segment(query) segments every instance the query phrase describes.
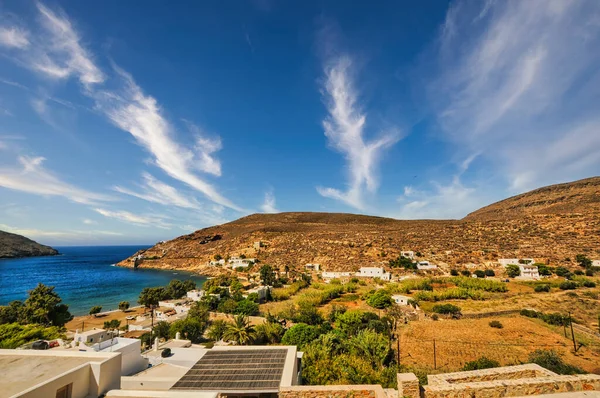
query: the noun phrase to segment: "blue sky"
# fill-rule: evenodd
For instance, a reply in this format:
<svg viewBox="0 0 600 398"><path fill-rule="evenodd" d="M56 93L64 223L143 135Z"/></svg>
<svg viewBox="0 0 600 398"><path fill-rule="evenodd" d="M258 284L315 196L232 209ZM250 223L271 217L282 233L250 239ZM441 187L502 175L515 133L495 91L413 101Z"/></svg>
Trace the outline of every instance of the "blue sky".
<svg viewBox="0 0 600 398"><path fill-rule="evenodd" d="M108 0L96 5L79 1L3 1L0 6L0 228L55 245L152 243L257 212L300 211L352 212L399 218L459 218L484 205L540 186L600 175L600 4L596 0L421 2L285 2L265 0L242 2L125 2Z"/></svg>

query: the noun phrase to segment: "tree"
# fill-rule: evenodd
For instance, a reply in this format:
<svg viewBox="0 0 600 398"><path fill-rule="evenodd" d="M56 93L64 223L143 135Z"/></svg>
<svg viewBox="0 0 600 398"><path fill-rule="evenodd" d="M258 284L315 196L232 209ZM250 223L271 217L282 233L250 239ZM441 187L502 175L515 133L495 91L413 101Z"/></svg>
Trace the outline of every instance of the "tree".
<svg viewBox="0 0 600 398"><path fill-rule="evenodd" d="M236 314L250 316L258 314L259 309L259 305L251 300L245 299L238 302L236 307L234 311L232 311Z"/></svg>
<svg viewBox="0 0 600 398"><path fill-rule="evenodd" d="M210 316L210 307L208 303L204 301L197 301L191 306L189 311L187 317L195 319L201 322L208 323Z"/></svg>
<svg viewBox="0 0 600 398"><path fill-rule="evenodd" d="M197 287L196 282L190 279L183 281L183 284L186 291L186 293L190 291L195 290Z"/></svg>
<svg viewBox="0 0 600 398"><path fill-rule="evenodd" d="M89 314L89 315L93 315L95 316L101 312L102 308L101 306L94 306L90 309Z"/></svg>
<svg viewBox="0 0 600 398"><path fill-rule="evenodd" d="M168 339L170 335L170 330L171 326L168 322L164 321L159 321L154 327L153 332L155 337Z"/></svg>
<svg viewBox="0 0 600 398"><path fill-rule="evenodd" d="M207 324L199 321L196 318L187 318L182 320L178 320L172 323L170 327L170 335L175 336L178 332L186 339L191 341L192 343L197 344L201 342L205 329L206 331Z"/></svg>
<svg viewBox="0 0 600 398"><path fill-rule="evenodd" d="M234 323L228 325L223 337L227 341L232 341L239 345L245 345L249 344L253 342L256 336L255 332L254 327L250 325L247 317L242 315L237 315L234 319Z"/></svg>
<svg viewBox="0 0 600 398"><path fill-rule="evenodd" d="M475 270L474 273L477 277L478 278L485 278L486 275L484 271L482 270Z"/></svg>
<svg viewBox="0 0 600 398"><path fill-rule="evenodd" d="M73 318L68 309L68 305L62 304L62 300L59 295L55 292L53 286L47 286L40 283L33 290L29 291L29 296L26 300L23 307L23 322L28 323L36 323L45 325L62 326Z"/></svg>
<svg viewBox="0 0 600 398"><path fill-rule="evenodd" d="M464 276L471 276L471 272L468 270L461 270L461 274Z"/></svg>
<svg viewBox="0 0 600 398"><path fill-rule="evenodd" d="M555 272L557 276L568 278L571 274L571 272L566 268L561 266L556 268Z"/></svg>
<svg viewBox="0 0 600 398"><path fill-rule="evenodd" d="M274 284L275 280L275 275L273 270L271 266L267 265L263 265L260 269L260 276L261 282L263 286L270 286Z"/></svg>
<svg viewBox="0 0 600 398"><path fill-rule="evenodd" d="M451 276L458 276L459 274L458 270L454 269L451 269L450 272Z"/></svg>
<svg viewBox="0 0 600 398"><path fill-rule="evenodd" d="M375 308L380 309L386 308L392 305L392 301L390 293L382 289L380 289L371 295L367 300L367 304Z"/></svg>
<svg viewBox="0 0 600 398"><path fill-rule="evenodd" d="M318 325L323 324L324 320L317 308L309 302L301 301L295 309L295 311L292 316L292 320L296 323L305 323L311 325Z"/></svg>
<svg viewBox="0 0 600 398"><path fill-rule="evenodd" d="M176 279L170 281L166 289L166 293L169 298L174 299L178 299L185 296L187 292L185 284L181 281Z"/></svg>
<svg viewBox="0 0 600 398"><path fill-rule="evenodd" d="M576 260L577 262L581 267L588 268L592 266L592 260L590 259L586 256L582 254L577 254L576 256Z"/></svg>
<svg viewBox="0 0 600 398"><path fill-rule="evenodd" d="M390 267L395 268L395 267L399 267L407 269L417 269L416 262L414 262L410 259L406 257L402 256L398 256L398 258L394 260L390 260L389 263Z"/></svg>
<svg viewBox="0 0 600 398"><path fill-rule="evenodd" d="M255 329L256 331L256 340L261 344L279 344L285 332L283 328L279 323L273 322L264 322L264 323L257 325Z"/></svg>
<svg viewBox="0 0 600 398"><path fill-rule="evenodd" d="M495 277L493 276L495 276L495 272L491 269L486 269L485 272L485 276Z"/></svg>
<svg viewBox="0 0 600 398"><path fill-rule="evenodd" d="M228 323L226 321L217 319L217 320L213 321L211 325L208 330L207 335L208 338L214 341L219 341L222 339L225 332L227 328Z"/></svg>
<svg viewBox="0 0 600 398"><path fill-rule="evenodd" d="M302 350L307 344L311 342L317 338L321 335L321 330L319 327L305 324L303 323L298 323L286 331L281 341L282 345L293 345L298 347L298 350Z"/></svg>
<svg viewBox="0 0 600 398"><path fill-rule="evenodd" d="M234 313L237 307L237 302L234 300L230 298L226 298L223 300L221 300L217 308L218 311L224 313L230 314Z"/></svg>
<svg viewBox="0 0 600 398"><path fill-rule="evenodd" d="M118 305L119 310L125 312L129 309L130 305L131 304L127 301L121 301Z"/></svg>
<svg viewBox="0 0 600 398"><path fill-rule="evenodd" d="M139 296L138 301L143 306L151 311L152 327L154 327L154 311L158 306L159 301L163 300L166 295L166 290L162 287L148 287L143 289Z"/></svg>
<svg viewBox="0 0 600 398"><path fill-rule="evenodd" d="M548 276L552 275L552 273L551 268L546 265L541 263L537 263L533 265L535 265L538 267L538 271L541 276Z"/></svg>
<svg viewBox="0 0 600 398"><path fill-rule="evenodd" d="M121 324L121 321L117 319L113 319L115 320L105 321L104 324L104 329L112 333L110 334L113 335L115 330L117 332Z"/></svg>
<svg viewBox="0 0 600 398"><path fill-rule="evenodd" d="M509 278L514 278L520 275L521 274L519 266L514 264L508 264L506 267L506 272Z"/></svg>
<svg viewBox="0 0 600 398"><path fill-rule="evenodd" d="M439 304L434 306L432 310L432 311L436 313L443 314L451 314L455 315L460 313L461 311L460 307L456 306L452 304Z"/></svg>
<svg viewBox="0 0 600 398"><path fill-rule="evenodd" d="M0 306L0 324L4 324L13 323L19 322L22 317L23 308L24 304L20 301L16 300L11 302L6 306Z"/></svg>
<svg viewBox="0 0 600 398"><path fill-rule="evenodd" d="M215 261L219 261L223 258L220 254L216 254L214 257Z"/></svg>

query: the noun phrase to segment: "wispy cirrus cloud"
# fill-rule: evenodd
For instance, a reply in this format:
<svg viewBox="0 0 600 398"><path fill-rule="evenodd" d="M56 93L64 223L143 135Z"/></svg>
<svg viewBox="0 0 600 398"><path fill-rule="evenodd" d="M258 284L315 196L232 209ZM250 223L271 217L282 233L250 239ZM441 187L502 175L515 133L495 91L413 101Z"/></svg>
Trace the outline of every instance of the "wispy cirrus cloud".
<svg viewBox="0 0 600 398"><path fill-rule="evenodd" d="M21 167L8 167L0 168L0 187L29 193L44 196L58 196L66 198L72 202L84 204L95 204L114 200L111 196L89 191L78 187L64 181L43 166L45 158L41 157L35 157L21 156L17 159Z"/></svg>
<svg viewBox="0 0 600 398"><path fill-rule="evenodd" d="M163 205L176 206L183 208L199 210L201 206L199 202L193 198L188 197L183 195L173 187L158 180L148 173L143 173L142 177L143 183L137 185L137 189L134 190L115 185L114 189L118 192L139 198L151 202Z"/></svg>
<svg viewBox="0 0 600 398"><path fill-rule="evenodd" d="M358 103L358 96L354 87L351 75L352 61L348 56L341 56L330 61L325 68L324 97L329 115L323 122L325 134L331 147L345 156L348 166L347 172L349 181L347 190L343 191L335 188L318 187L317 191L323 196L342 201L348 205L361 210L365 209L364 196L365 192L374 193L378 187L377 167L384 150L397 142L400 138L399 131L393 129L380 133L379 137L369 141L366 137L366 116Z"/></svg>
<svg viewBox="0 0 600 398"><path fill-rule="evenodd" d="M153 163L171 177L184 183L203 194L210 200L217 204L239 211L243 210L221 194L214 185L199 176L198 172L221 176L221 165L214 155L222 147L220 138L209 138L191 124L196 136L195 145L184 145L176 139L177 132L174 126L165 118L157 100L143 91L135 82L132 76L113 64L117 87L109 89L104 85L107 75L96 65L90 52L82 45L80 36L64 12L53 10L38 2L37 6L44 31L19 58L20 63L45 76L55 79L63 79L74 76L83 84L83 93L94 101L96 110L101 112L117 127L133 136L138 144L153 156ZM48 116L43 102L36 100L33 105L40 115Z"/></svg>
<svg viewBox="0 0 600 398"><path fill-rule="evenodd" d="M265 213L278 213L279 211L276 207L276 201L275 196L272 190L268 190L270 191L265 192L264 202L261 206L261 210Z"/></svg>
<svg viewBox="0 0 600 398"><path fill-rule="evenodd" d="M136 214L123 210L111 210L100 208L94 208L93 210L105 217L115 219L123 222L140 226L148 227L150 226L165 229L170 229L173 225L164 221L162 217L155 215L142 215Z"/></svg>
<svg viewBox="0 0 600 398"><path fill-rule="evenodd" d="M492 163L513 191L521 191L550 183L580 178L597 173L600 163L600 118L597 107L597 99L600 94L600 54L597 50L600 45L600 10L596 1L531 1L517 2L458 2L450 7L438 44L436 60L440 70L430 88L432 102L445 135L463 151L478 153Z"/></svg>
<svg viewBox="0 0 600 398"><path fill-rule="evenodd" d="M13 48L22 49L27 48L30 44L28 37L29 35L27 31L23 29L14 26L6 27L0 26L0 46L9 48Z"/></svg>

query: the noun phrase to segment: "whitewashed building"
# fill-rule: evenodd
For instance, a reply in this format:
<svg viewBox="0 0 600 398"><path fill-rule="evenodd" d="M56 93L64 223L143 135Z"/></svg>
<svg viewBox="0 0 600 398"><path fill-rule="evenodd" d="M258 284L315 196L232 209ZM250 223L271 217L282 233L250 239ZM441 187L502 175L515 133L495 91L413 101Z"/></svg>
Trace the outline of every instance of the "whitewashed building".
<svg viewBox="0 0 600 398"><path fill-rule="evenodd" d="M339 272L323 271L321 275L323 279L332 279L346 277L350 277L355 276L355 273L351 272Z"/></svg>
<svg viewBox="0 0 600 398"><path fill-rule="evenodd" d="M361 267L359 271L356 275L357 277L378 278L382 280L389 281L391 278L391 274L380 267Z"/></svg>
<svg viewBox="0 0 600 398"><path fill-rule="evenodd" d="M417 269L420 270L432 270L437 269L437 265L433 264L432 264L428 261L419 261L417 264Z"/></svg>
<svg viewBox="0 0 600 398"><path fill-rule="evenodd" d="M233 269L241 267L245 268L249 266L250 264L255 262L255 258L249 258L231 257L228 262L228 265Z"/></svg>
<svg viewBox="0 0 600 398"><path fill-rule="evenodd" d="M117 352L121 353L121 376L126 376L134 374L146 369L148 366L148 360L141 356L141 339L116 337L100 343L97 343L90 347L81 344L78 348L79 351L111 352Z"/></svg>
<svg viewBox="0 0 600 398"><path fill-rule="evenodd" d="M263 300L266 299L270 286L260 286L250 289L245 292L244 297L248 297L249 294L256 293L258 296L259 300Z"/></svg>
<svg viewBox="0 0 600 398"><path fill-rule="evenodd" d="M316 263L309 263L305 265L305 269L308 270L313 270L318 272L320 269L320 264Z"/></svg>
<svg viewBox="0 0 600 398"><path fill-rule="evenodd" d="M392 295L392 299L397 305L406 306L408 305L409 301L411 298L407 296L398 294L394 295Z"/></svg>
<svg viewBox="0 0 600 398"><path fill-rule="evenodd" d="M221 260L214 260L209 262L209 265L212 266L221 266L225 265L225 260L223 259L219 259Z"/></svg>
<svg viewBox="0 0 600 398"><path fill-rule="evenodd" d="M77 329L74 337L74 341L78 343L91 344L103 342L111 338L110 334L104 329L97 329L95 328L90 330L81 332Z"/></svg>
<svg viewBox="0 0 600 398"><path fill-rule="evenodd" d="M414 251L403 251L399 254L402 256L411 259L411 260L414 259Z"/></svg>
<svg viewBox="0 0 600 398"><path fill-rule="evenodd" d="M192 300L195 301L200 301L202 297L203 297L205 293L204 290L191 290L186 293L187 298Z"/></svg>
<svg viewBox="0 0 600 398"><path fill-rule="evenodd" d="M600 260L592 260L592 267L600 267Z"/></svg>
<svg viewBox="0 0 600 398"><path fill-rule="evenodd" d="M539 279L540 277L538 267L533 265L525 264L518 264L520 272L520 277L524 279Z"/></svg>
<svg viewBox="0 0 600 398"><path fill-rule="evenodd" d="M532 264L536 261L532 258L520 258L522 259L516 258L507 258L505 259L498 259L498 263L499 263L504 267L505 267L510 264L517 265L524 263L522 264Z"/></svg>

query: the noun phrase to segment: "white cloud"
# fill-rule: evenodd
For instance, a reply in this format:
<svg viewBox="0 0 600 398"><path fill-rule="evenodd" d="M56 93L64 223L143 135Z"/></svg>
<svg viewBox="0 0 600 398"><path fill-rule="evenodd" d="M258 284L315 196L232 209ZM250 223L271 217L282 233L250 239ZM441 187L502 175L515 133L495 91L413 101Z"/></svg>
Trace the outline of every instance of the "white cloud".
<svg viewBox="0 0 600 398"><path fill-rule="evenodd" d="M342 201L350 206L360 209L365 209L364 196L364 190L370 193L374 193L378 186L377 169L378 163L384 150L397 142L400 138L397 131L385 132L378 138L369 142L365 138L366 115L361 111L357 101L357 96L350 76L352 63L349 57L339 57L328 64L325 69L326 80L324 90L327 108L329 115L322 123L330 146L344 155L348 163L348 188L346 192L333 188L317 187L318 192L323 196Z"/></svg>
<svg viewBox="0 0 600 398"><path fill-rule="evenodd" d="M196 153L178 143L173 137L175 132L172 126L162 115L156 99L143 93L140 87L136 85L131 76L122 70L115 67L125 86L121 93L106 91L101 91L95 94L97 108L103 112L116 126L132 135L140 145L150 152L154 157L154 163L173 178L183 182L202 193L211 200L218 204L240 211L243 210L220 194L214 186L206 182L192 171L200 165L207 160L202 156L214 152L214 147L206 149L206 141L204 151L200 151L200 159Z"/></svg>
<svg viewBox="0 0 600 398"><path fill-rule="evenodd" d="M143 183L138 185L139 189L133 190L117 186L113 187L116 191L148 201L164 205L170 205L184 208L200 210L201 206L199 202L192 197L186 197L179 192L173 187L158 180L148 173L142 173Z"/></svg>
<svg viewBox="0 0 600 398"><path fill-rule="evenodd" d="M99 235L106 236L123 236L123 234L119 232L100 230L68 230L64 231L44 230L32 228L22 228L4 224L0 224L0 230L24 236L36 240L53 238L62 240L64 242L70 242L89 241Z"/></svg>
<svg viewBox="0 0 600 398"><path fill-rule="evenodd" d="M477 188L464 186L459 177L455 176L450 184L446 185L442 185L436 182L432 182L433 189L425 191L416 190L408 186L404 188L404 195L397 199L401 204L401 209L399 213L392 216L403 219L458 219L464 217L469 213L487 203Z"/></svg>
<svg viewBox="0 0 600 398"><path fill-rule="evenodd" d="M49 34L44 37L41 53L33 61L32 68L41 72L53 78L65 78L73 74L77 76L81 83L87 86L103 82L105 77L101 70L94 64L88 51L81 46L79 36L66 16L55 12L38 2L37 6L41 16L42 24Z"/></svg>
<svg viewBox="0 0 600 398"><path fill-rule="evenodd" d="M278 213L279 211L276 207L276 200L273 192L268 190L265 194L264 201L262 205L261 206L261 210L266 213Z"/></svg>
<svg viewBox="0 0 600 398"><path fill-rule="evenodd" d="M161 228L165 229L169 229L173 226L163 221L162 217L154 215L142 215L134 214L130 212L122 210L116 210L116 211L99 208L94 208L93 210L102 215L106 217L118 220L127 223L145 227L149 226Z"/></svg>
<svg viewBox="0 0 600 398"><path fill-rule="evenodd" d="M30 44L28 37L28 32L22 29L15 27L0 27L0 46L11 48L15 48L22 49L27 48Z"/></svg>
<svg viewBox="0 0 600 398"><path fill-rule="evenodd" d="M511 189L521 191L550 183L580 178L596 174L600 163L600 118L597 107L597 99L600 93L600 8L595 0L568 1L529 0L513 2L458 2L449 9L438 47L439 75L430 88L432 101L444 132L465 153L477 153L496 166L499 175L507 179Z"/></svg>
<svg viewBox="0 0 600 398"><path fill-rule="evenodd" d="M44 157L36 157L20 156L18 159L22 167L10 167L0 168L0 187L6 188L43 196L59 196L64 197L76 203L88 204L92 204L113 200L108 196L92 192L79 188L64 181L43 167Z"/></svg>
<svg viewBox="0 0 600 398"><path fill-rule="evenodd" d="M197 126L189 121L185 120L184 121L187 125L189 130L194 134L196 141L195 149L196 153L196 169L217 176L221 176L221 162L212 155L222 149L222 143L220 137L211 138L206 136L206 134Z"/></svg>
<svg viewBox="0 0 600 398"><path fill-rule="evenodd" d="M97 222L93 220L89 219L83 219L82 222L87 225L93 225L97 224Z"/></svg>

